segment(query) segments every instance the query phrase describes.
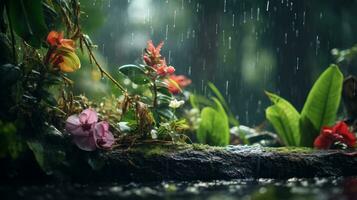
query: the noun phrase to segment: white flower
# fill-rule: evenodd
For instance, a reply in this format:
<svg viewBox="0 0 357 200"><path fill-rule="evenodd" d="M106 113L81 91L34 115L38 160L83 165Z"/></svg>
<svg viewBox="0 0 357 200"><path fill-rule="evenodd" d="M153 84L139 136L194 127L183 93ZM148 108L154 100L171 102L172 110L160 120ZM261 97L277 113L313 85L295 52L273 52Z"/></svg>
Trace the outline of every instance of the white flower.
<svg viewBox="0 0 357 200"><path fill-rule="evenodd" d="M170 101L169 106L170 107L174 109L178 108L184 104L185 102L183 100L177 101L177 99L174 99Z"/></svg>
<svg viewBox="0 0 357 200"><path fill-rule="evenodd" d="M152 140L153 139L157 139L158 138L157 133L158 132L154 129L152 129L150 133L151 135Z"/></svg>

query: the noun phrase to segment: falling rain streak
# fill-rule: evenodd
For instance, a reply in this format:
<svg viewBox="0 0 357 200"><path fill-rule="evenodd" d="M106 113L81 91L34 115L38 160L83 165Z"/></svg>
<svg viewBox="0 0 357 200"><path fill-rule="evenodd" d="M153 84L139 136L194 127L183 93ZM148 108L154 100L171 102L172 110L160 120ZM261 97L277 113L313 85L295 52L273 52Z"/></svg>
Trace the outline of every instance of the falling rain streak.
<svg viewBox="0 0 357 200"><path fill-rule="evenodd" d="M268 90L294 100L298 103L305 101L302 97L306 94L309 84L305 84L291 92L291 76L297 76L299 80L308 83L312 83L312 76L307 73L315 73L322 70L326 67L326 61L331 59L330 50L334 48L352 46L357 37L346 30L356 30L350 18L342 18L333 10L322 10L315 1L299 0L257 1L259 0L239 1L234 0L212 1L186 0L172 1L168 0L158 1L129 0L124 1L111 1L102 8L108 15L99 36L95 38L96 42L105 44L106 48L103 53L110 64L141 60L136 56L145 46L145 42L151 38L156 45L159 41L166 41L163 50L169 64L175 66L177 74L184 74L193 79L191 89L199 93L207 93L207 83L212 82L221 90L227 100L231 101L232 111L239 116L242 124L253 125L259 125L264 119L265 106L269 105L269 101L261 91ZM347 41L341 40L339 32L349 35ZM126 13L128 17L118 17L119 13ZM355 16L353 12L347 11L346 15ZM334 17L336 22L326 20ZM342 9L337 3L333 6ZM92 3L98 5L99 0ZM309 12L314 8L316 12ZM326 4L333 5L332 1ZM259 110L256 105L261 105Z"/></svg>

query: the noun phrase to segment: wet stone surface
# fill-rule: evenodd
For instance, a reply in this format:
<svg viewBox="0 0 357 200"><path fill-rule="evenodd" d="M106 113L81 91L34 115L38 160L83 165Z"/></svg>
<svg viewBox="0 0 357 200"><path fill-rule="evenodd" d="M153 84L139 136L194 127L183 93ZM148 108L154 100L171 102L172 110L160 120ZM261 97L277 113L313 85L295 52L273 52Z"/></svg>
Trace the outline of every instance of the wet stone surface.
<svg viewBox="0 0 357 200"><path fill-rule="evenodd" d="M135 181L139 182L176 180L180 181L201 180L225 180L247 178L264 178L285 179L294 177L303 178L338 176L350 176L357 175L357 154L354 152L350 152L334 150L324 151L318 151L306 148L265 148L257 146L229 146L225 148L213 148L205 146L197 147L190 145L175 147L151 147L126 150L115 150L101 155L101 159L104 164L101 169L80 175L76 174L76 179L83 182L97 181L110 182L115 181L126 182Z"/></svg>
<svg viewBox="0 0 357 200"><path fill-rule="evenodd" d="M332 177L328 178L317 178L305 179L293 178L285 180L265 179L241 179L226 181L198 181L186 182L180 181L160 182L156 182L141 184L134 183L122 184L117 183L103 184L92 184L88 185L74 184L52 185L20 186L0 186L0 193L3 199L49 199L47 200L56 199L60 200L65 199L93 199L97 200L106 199L195 199L229 199L235 199L256 200L263 199L267 200L272 199L322 199L354 199L357 195L357 177L349 177L343 178L339 177Z"/></svg>

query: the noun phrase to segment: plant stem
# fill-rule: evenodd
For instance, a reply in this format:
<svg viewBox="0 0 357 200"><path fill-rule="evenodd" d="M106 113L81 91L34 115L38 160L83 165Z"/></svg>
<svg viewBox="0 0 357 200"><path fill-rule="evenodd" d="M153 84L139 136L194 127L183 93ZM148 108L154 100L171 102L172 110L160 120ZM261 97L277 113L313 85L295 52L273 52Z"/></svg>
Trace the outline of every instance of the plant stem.
<svg viewBox="0 0 357 200"><path fill-rule="evenodd" d="M85 40L83 36L81 36L81 39L84 43L87 49L92 60L93 60L97 67L100 71L102 75L104 75L116 85L122 92L126 94L127 92L127 90L121 85L107 72L102 68L96 59L92 51L90 46L86 40Z"/></svg>
<svg viewBox="0 0 357 200"><path fill-rule="evenodd" d="M154 92L153 106L154 110L157 106L157 87L155 79L153 82L153 94Z"/></svg>

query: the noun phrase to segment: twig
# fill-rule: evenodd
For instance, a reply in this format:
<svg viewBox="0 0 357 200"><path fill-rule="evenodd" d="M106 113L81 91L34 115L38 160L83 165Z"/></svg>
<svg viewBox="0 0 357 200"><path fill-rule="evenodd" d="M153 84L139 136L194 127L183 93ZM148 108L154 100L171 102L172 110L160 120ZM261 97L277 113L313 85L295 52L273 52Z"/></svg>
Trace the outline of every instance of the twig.
<svg viewBox="0 0 357 200"><path fill-rule="evenodd" d="M127 90L121 85L107 72L103 69L96 59L92 51L90 46L86 40L83 36L84 35L81 35L81 39L85 45L89 53L90 57L94 62L97 67L100 71L102 75L104 75L116 85L123 93L127 94Z"/></svg>

